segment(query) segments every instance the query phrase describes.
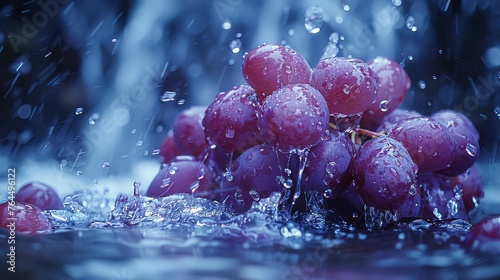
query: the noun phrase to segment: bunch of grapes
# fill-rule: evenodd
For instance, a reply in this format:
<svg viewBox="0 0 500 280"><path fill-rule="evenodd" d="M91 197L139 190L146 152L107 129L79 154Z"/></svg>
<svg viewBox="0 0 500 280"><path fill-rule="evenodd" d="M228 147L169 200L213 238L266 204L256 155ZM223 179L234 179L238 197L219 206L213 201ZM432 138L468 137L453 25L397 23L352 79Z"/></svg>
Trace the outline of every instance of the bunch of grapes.
<svg viewBox="0 0 500 280"><path fill-rule="evenodd" d="M149 188L148 195L161 196L182 192L221 201L232 211L238 214L247 211L253 203L268 197L274 192L281 193L284 207L291 202L294 211L304 211L312 197L322 197L321 206L351 220L345 209L361 212L367 207L397 213L400 217L437 219L467 219L469 211L476 207L483 196L481 181L475 163L479 150L479 135L473 124L462 114L449 110L440 111L430 116L423 116L417 112L398 109L411 85L411 80L399 63L384 57L377 57L367 62L358 59L337 57L323 58L313 70L304 58L293 49L281 45L263 44L247 53L242 64L242 73L248 84L236 86L228 91L219 93L208 107L192 107L179 114L174 122L173 129L164 139L161 149L163 167ZM298 197L306 197L304 205L294 205Z"/></svg>

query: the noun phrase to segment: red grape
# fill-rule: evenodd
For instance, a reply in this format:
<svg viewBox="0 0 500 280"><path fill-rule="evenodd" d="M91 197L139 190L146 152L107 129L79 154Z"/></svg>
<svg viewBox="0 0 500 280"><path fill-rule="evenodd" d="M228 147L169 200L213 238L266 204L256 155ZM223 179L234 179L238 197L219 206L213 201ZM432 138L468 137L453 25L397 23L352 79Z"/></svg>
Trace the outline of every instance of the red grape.
<svg viewBox="0 0 500 280"><path fill-rule="evenodd" d="M30 182L21 187L15 196L15 200L21 202L28 203L38 207L42 210L50 210L61 209L63 208L63 204L59 196L52 186L39 182Z"/></svg>
<svg viewBox="0 0 500 280"><path fill-rule="evenodd" d="M310 83L311 70L307 61L298 53L294 50L285 46L270 44L262 44L249 52L245 57L242 66L243 75L248 84L257 92L259 100L263 100L268 95L285 85L291 84Z"/></svg>
<svg viewBox="0 0 500 280"><path fill-rule="evenodd" d="M311 190L320 192L324 192L329 189L331 193L327 194L332 198L341 192L352 183L352 163L356 148L347 134L332 130L328 138L322 141L317 145L311 148L307 158L308 162L304 171L304 181L303 185L305 190Z"/></svg>
<svg viewBox="0 0 500 280"><path fill-rule="evenodd" d="M228 152L232 152L237 151L241 152L250 147L263 142L260 138L257 126L257 118L256 111L259 105L253 89L247 85L243 85L234 88L228 91L219 93L213 102L208 106L202 123L208 140L212 143L222 147Z"/></svg>
<svg viewBox="0 0 500 280"><path fill-rule="evenodd" d="M456 122L460 125L463 125L467 127L474 135L479 141L480 137L479 133L477 129L472 122L466 116L459 112L451 110L441 110L431 115L432 118L442 120L445 122L450 121L450 120Z"/></svg>
<svg viewBox="0 0 500 280"><path fill-rule="evenodd" d="M401 143L389 137L383 136L364 142L354 160L353 168L354 180L361 196L368 206L381 210L396 210L407 200L410 195L415 195L417 191L416 173L417 169L408 152Z"/></svg>
<svg viewBox="0 0 500 280"><path fill-rule="evenodd" d="M372 130L376 130L381 124L383 117L394 111L403 101L407 91L411 86L411 81L408 75L400 64L387 58L378 56L371 60L367 63L379 77L379 86L377 92L375 103L371 104L369 108L365 111L361 120L361 127Z"/></svg>
<svg viewBox="0 0 500 280"><path fill-rule="evenodd" d="M174 159L176 156L180 155L180 153L177 148L175 142L172 129L167 134L162 141L160 148L160 162L163 163L167 163Z"/></svg>
<svg viewBox="0 0 500 280"><path fill-rule="evenodd" d="M306 84L298 84L284 86L269 96L265 98L258 114L258 126L264 139L273 146L281 150L304 149L315 145L320 142L321 136L325 133L329 120L329 111L325 99L317 90Z"/></svg>
<svg viewBox="0 0 500 280"><path fill-rule="evenodd" d="M192 194L197 197L211 198L215 196L215 184L213 180L211 170L201 162L195 160L191 157L178 157L160 170L150 185L146 193L146 196L155 197L162 197L180 193Z"/></svg>
<svg viewBox="0 0 500 280"><path fill-rule="evenodd" d="M466 210L470 211L476 207L477 207L480 201L484 196L480 173L477 167L474 165L463 173L455 177L451 178L451 186L458 186L461 190L462 194L462 198L464 202Z"/></svg>
<svg viewBox="0 0 500 280"><path fill-rule="evenodd" d="M478 250L487 253L492 253L498 255L500 252L500 215L485 218L477 223L478 224L473 225L470 231L466 237L466 241L474 250Z"/></svg>
<svg viewBox="0 0 500 280"><path fill-rule="evenodd" d="M374 71L365 63L358 59L336 58L328 58L320 61L312 72L311 85L324 95L331 113L339 113L347 115L361 113L368 109L377 99L378 78Z"/></svg>
<svg viewBox="0 0 500 280"><path fill-rule="evenodd" d="M207 147L204 130L202 123L206 108L202 106L193 106L179 113L175 119L173 125L174 138L176 146L180 153L186 155L192 155L196 157L200 156L206 151Z"/></svg>
<svg viewBox="0 0 500 280"><path fill-rule="evenodd" d="M6 202L0 205L0 227L5 228L10 230L12 229L17 232L21 232L32 233L49 230L52 226L50 222L46 216L42 212L42 210L35 206L28 203L21 202L15 201L13 205ZM12 218L15 217L16 221L12 221L8 218Z"/></svg>
<svg viewBox="0 0 500 280"><path fill-rule="evenodd" d="M381 124L377 131L383 132L387 132L391 129L397 124L401 121L412 118L418 117L422 117L422 115L421 114L417 112L412 110L408 110L396 109L391 113L383 117Z"/></svg>
<svg viewBox="0 0 500 280"><path fill-rule="evenodd" d="M408 119L400 122L388 132L388 136L401 142L409 152L414 162L418 165L419 173L424 173L444 169L452 162L455 157L455 142L448 129L436 120L429 118L420 117Z"/></svg>

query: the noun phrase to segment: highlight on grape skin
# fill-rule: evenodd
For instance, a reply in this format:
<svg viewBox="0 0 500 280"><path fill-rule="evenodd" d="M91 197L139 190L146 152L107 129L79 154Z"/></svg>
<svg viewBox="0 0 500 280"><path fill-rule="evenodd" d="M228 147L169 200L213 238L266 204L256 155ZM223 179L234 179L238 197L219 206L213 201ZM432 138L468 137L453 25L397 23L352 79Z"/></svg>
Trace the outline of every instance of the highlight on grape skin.
<svg viewBox="0 0 500 280"><path fill-rule="evenodd" d="M17 201L31 204L43 210L50 210L61 209L63 208L63 204L59 196L53 187L50 186L41 182L31 182L23 185L16 194L15 199Z"/></svg>
<svg viewBox="0 0 500 280"><path fill-rule="evenodd" d="M15 201L13 206L7 202L0 204L0 227L6 229L13 230L17 232L26 233L33 233L44 232L48 231L53 227L48 219L43 213L41 209L31 204L23 202ZM15 217L15 221L13 224L11 218ZM10 226L14 224L13 228ZM15 215L11 215L12 212Z"/></svg>

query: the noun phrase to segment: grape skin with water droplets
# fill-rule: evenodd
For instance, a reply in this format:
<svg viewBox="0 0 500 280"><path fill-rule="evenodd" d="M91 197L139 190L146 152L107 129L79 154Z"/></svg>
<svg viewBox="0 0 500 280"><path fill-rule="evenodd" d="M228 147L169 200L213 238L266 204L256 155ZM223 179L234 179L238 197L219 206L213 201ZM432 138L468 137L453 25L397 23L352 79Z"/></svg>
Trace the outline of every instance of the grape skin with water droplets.
<svg viewBox="0 0 500 280"><path fill-rule="evenodd" d="M63 204L61 199L53 187L41 182L31 182L22 186L16 194L15 199L17 201L31 204L43 210L48 210L63 209Z"/></svg>
<svg viewBox="0 0 500 280"><path fill-rule="evenodd" d="M152 181L146 193L146 196L153 197L162 197L180 193L192 194L197 197L211 198L215 197L215 183L213 180L211 171L206 165L199 161L194 160L192 157L178 157L162 168Z"/></svg>
<svg viewBox="0 0 500 280"><path fill-rule="evenodd" d="M23 202L15 201L15 205L9 207L9 202L6 202L0 205L0 227L2 228L9 229L9 225L13 222L9 218L15 217L15 231L18 232L29 233L33 233L45 231L50 230L52 227L51 223L43 213L41 209L31 204ZM14 214L12 217L11 213L11 209Z"/></svg>
<svg viewBox="0 0 500 280"><path fill-rule="evenodd" d="M455 190L446 177L437 175L432 173L427 173L425 174L419 174L418 178L422 188L422 217L425 218L437 220L456 219L468 219L468 215L461 195Z"/></svg>
<svg viewBox="0 0 500 280"><path fill-rule="evenodd" d="M206 150L208 145L206 141L204 129L202 125L202 121L205 114L206 107L202 106L194 106L180 112L175 119L173 125L174 138L176 146L180 153L186 155L192 155L199 158Z"/></svg>
<svg viewBox="0 0 500 280"><path fill-rule="evenodd" d="M304 149L315 145L321 141L321 138L325 132L329 121L329 111L325 99L317 90L306 84L298 84L284 86L269 96L265 98L258 113L258 126L262 136L269 144L279 149L288 151L296 149Z"/></svg>
<svg viewBox="0 0 500 280"><path fill-rule="evenodd" d="M387 133L389 131L400 122L411 118L422 117L422 115L421 114L417 112L412 110L408 110L396 109L391 113L383 117L382 121L379 127L376 131L381 132L385 132Z"/></svg>
<svg viewBox="0 0 500 280"><path fill-rule="evenodd" d="M311 81L311 85L324 95L331 113L338 113L348 115L361 113L368 109L377 99L378 78L374 71L365 63L358 59L351 59L334 57L322 60L318 63L313 71Z"/></svg>
<svg viewBox="0 0 500 280"><path fill-rule="evenodd" d="M379 79L379 86L377 92L375 103L371 104L365 111L361 120L361 127L372 130L376 130L381 124L383 117L394 111L403 101L406 95L407 91L411 86L411 81L408 75L400 64L388 58L379 56L367 62L367 63L377 75Z"/></svg>
<svg viewBox="0 0 500 280"><path fill-rule="evenodd" d="M291 84L310 83L311 69L307 61L298 53L294 50L285 46L270 44L262 44L249 52L245 57L242 64L242 72L245 79L250 86L257 92L259 100L261 101L276 90L286 85Z"/></svg>
<svg viewBox="0 0 500 280"><path fill-rule="evenodd" d="M414 162L418 165L419 173L424 173L444 169L452 162L455 157L455 142L448 129L436 120L429 118L422 117L408 119L400 122L388 132L388 136L401 142L409 152Z"/></svg>
<svg viewBox="0 0 500 280"><path fill-rule="evenodd" d="M202 123L208 140L215 145L223 147L228 153L236 151L241 152L250 147L263 142L260 137L257 125L257 110L259 106L255 92L249 85L242 85L234 88L228 91L219 93L205 111L205 115Z"/></svg>
<svg viewBox="0 0 500 280"><path fill-rule="evenodd" d="M308 162L304 171L304 180L303 182L304 190L323 192L328 189L333 190L329 198L332 198L344 190L352 181L352 163L356 148L348 135L337 131L331 131L327 138L315 146L311 148L307 158Z"/></svg>
<svg viewBox="0 0 500 280"><path fill-rule="evenodd" d="M286 174L282 171L286 166L286 157L284 153L277 153L269 144L261 144L250 148L241 154L232 164L230 168L231 179L224 182L222 191L223 195L222 200L235 212L240 214L246 212L250 207L253 202L270 196L272 192L281 192L283 189L283 185L279 178L285 179Z"/></svg>
<svg viewBox="0 0 500 280"><path fill-rule="evenodd" d="M416 176L417 167L412 160L408 152L400 142L388 137L383 136L368 141L363 144L360 149L354 160L353 168L354 180L361 196L368 206L381 210L396 210L407 200L410 195L411 189L417 185Z"/></svg>

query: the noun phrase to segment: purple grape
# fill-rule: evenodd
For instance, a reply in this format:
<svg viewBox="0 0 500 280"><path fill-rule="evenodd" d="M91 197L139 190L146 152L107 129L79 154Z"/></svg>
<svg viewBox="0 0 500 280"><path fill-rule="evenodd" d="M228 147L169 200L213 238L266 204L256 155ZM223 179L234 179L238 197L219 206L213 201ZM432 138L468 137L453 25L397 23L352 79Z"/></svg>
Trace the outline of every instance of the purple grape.
<svg viewBox="0 0 500 280"><path fill-rule="evenodd" d="M11 205L8 201L0 204L0 227L2 228L15 230L16 232L33 233L50 230L52 227L51 223L43 213L41 209L31 204L18 201L14 201L15 205ZM13 218L13 215L16 218L15 223L15 228L11 228L12 222L9 218Z"/></svg>
<svg viewBox="0 0 500 280"><path fill-rule="evenodd" d="M477 135L474 131L472 131L466 123L470 121L464 116L459 113L454 113L448 110L440 112L432 116L432 117L443 124L449 131L455 142L455 157L447 168L437 171L441 174L452 177L463 173L474 164L479 154L479 145Z"/></svg>
<svg viewBox="0 0 500 280"><path fill-rule="evenodd" d="M461 174L455 177L451 178L451 186L455 187L456 186L460 188L462 193L462 197L466 210L470 211L475 208L479 205L480 201L484 196L481 178L478 168L473 164L468 170Z"/></svg>
<svg viewBox="0 0 500 280"><path fill-rule="evenodd" d="M321 141L321 136L325 133L329 120L329 111L325 99L317 90L306 84L297 84L295 85L288 85L283 87L264 99L258 115L258 126L264 139L274 147L283 150L304 149L315 145Z"/></svg>
<svg viewBox="0 0 500 280"><path fill-rule="evenodd" d="M304 180L303 182L304 190L309 191L326 192L327 198L332 198L341 192L352 183L352 165L353 159L356 149L353 143L347 134L332 130L329 134L327 139L323 140L311 149L308 155L306 167L304 171Z"/></svg>
<svg viewBox="0 0 500 280"><path fill-rule="evenodd" d="M310 83L311 69L307 61L298 53L294 50L285 46L269 44L262 44L249 52L245 57L242 66L242 72L245 79L250 86L257 92L259 100L261 101L276 90L288 84L293 84Z"/></svg>
<svg viewBox="0 0 500 280"><path fill-rule="evenodd" d="M280 178L284 179L282 169L286 167L285 153L277 153L272 147L267 144L261 144L248 149L239 156L232 164L230 170L230 175L226 177L227 181L223 185L223 196L222 200L236 213L243 213L247 211L253 202L270 196L272 192L280 192L284 189Z"/></svg>
<svg viewBox="0 0 500 280"><path fill-rule="evenodd" d="M194 160L194 158L187 156L182 156L176 158L167 165L162 168L153 180L146 193L146 196L155 197L162 197L180 193L191 194L197 197L212 198L215 196L215 184L212 177L212 173L206 165L199 161Z"/></svg>
<svg viewBox="0 0 500 280"><path fill-rule="evenodd" d="M379 86L376 97L376 101L365 111L361 120L361 127L371 130L375 130L381 125L383 117L394 111L403 101L406 95L407 91L411 86L411 81L408 75L400 64L387 58L378 56L368 62L367 63L379 77Z"/></svg>
<svg viewBox="0 0 500 280"><path fill-rule="evenodd" d="M458 123L458 124L466 126L474 135L479 141L480 137L479 133L477 129L472 122L466 116L459 112L451 110L441 110L431 115L432 118L442 120L446 122L451 120Z"/></svg>
<svg viewBox="0 0 500 280"><path fill-rule="evenodd" d="M452 162L455 157L455 142L447 128L437 121L430 118L421 117L408 119L400 122L388 132L388 136L401 142L410 154L414 162L418 165L419 173L424 173L444 169Z"/></svg>
<svg viewBox="0 0 500 280"><path fill-rule="evenodd" d="M362 113L371 106L377 99L378 78L374 71L365 63L358 59L337 58L322 59L317 65L312 74L311 85L324 95L331 113L338 113L348 115Z"/></svg>
<svg viewBox="0 0 500 280"><path fill-rule="evenodd" d="M250 147L263 142L259 135L256 112L259 106L254 90L249 85L243 85L234 88L228 91L219 93L205 111L205 115L202 123L207 137L210 142L214 144L223 147L229 153L236 151L241 152Z"/></svg>
<svg viewBox="0 0 500 280"><path fill-rule="evenodd" d="M353 224L358 224L362 220L363 216L365 202L360 195L354 183L352 183L342 192L332 199L324 199L324 208L327 210L333 210L335 213L340 215L344 220Z"/></svg>
<svg viewBox="0 0 500 280"><path fill-rule="evenodd" d="M364 142L354 160L353 169L354 173L354 181L359 190L361 196L368 206L381 210L397 210L410 196L415 194L417 186L416 175L417 168L410 156L408 152L401 143L389 137L383 136Z"/></svg>
<svg viewBox="0 0 500 280"><path fill-rule="evenodd" d="M42 210L50 210L61 209L63 208L63 204L59 196L53 187L50 186L41 182L30 182L21 187L15 196L15 200L21 202L28 203L38 207Z"/></svg>
<svg viewBox="0 0 500 280"><path fill-rule="evenodd" d="M496 215L485 218L476 224L472 226L472 227L466 237L466 242L473 250L477 250L482 252L496 254L496 255L500 254L500 216Z"/></svg>
<svg viewBox="0 0 500 280"><path fill-rule="evenodd" d="M202 125L202 121L205 114L206 107L200 106L193 106L179 113L175 119L173 125L174 138L176 146L180 153L184 155L191 155L198 157L206 151L207 145L203 126Z"/></svg>
<svg viewBox="0 0 500 280"><path fill-rule="evenodd" d="M167 163L174 159L176 157L180 155L180 153L177 148L175 142L172 129L171 129L162 141L160 148L160 162L163 163Z"/></svg>
<svg viewBox="0 0 500 280"><path fill-rule="evenodd" d="M453 187L450 183L449 178L432 173L428 173L424 174L419 174L418 178L422 188L422 204L421 208L422 212L422 217L425 218L437 220L456 219L468 219L467 212L459 189Z"/></svg>
<svg viewBox="0 0 500 280"><path fill-rule="evenodd" d="M422 115L416 111L408 110L396 109L391 113L383 117L383 119L380 126L379 127L376 131L383 132L387 132L400 122L411 118L422 117Z"/></svg>

